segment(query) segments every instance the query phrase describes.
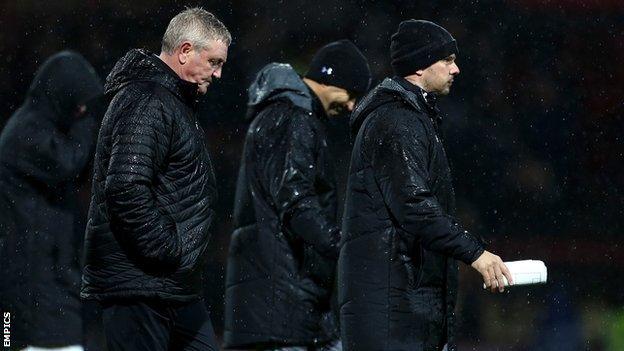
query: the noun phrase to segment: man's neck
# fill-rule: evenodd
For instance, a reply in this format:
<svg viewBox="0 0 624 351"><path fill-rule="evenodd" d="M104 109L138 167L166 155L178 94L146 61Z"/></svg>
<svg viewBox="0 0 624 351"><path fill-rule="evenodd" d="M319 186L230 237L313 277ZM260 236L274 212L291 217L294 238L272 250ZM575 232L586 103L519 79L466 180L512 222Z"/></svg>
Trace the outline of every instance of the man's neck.
<svg viewBox="0 0 624 351"><path fill-rule="evenodd" d="M177 63L175 57L164 52L163 53L162 51L158 57L170 68L182 79L183 79L179 65L175 64Z"/></svg>
<svg viewBox="0 0 624 351"><path fill-rule="evenodd" d="M414 75L408 76L404 77L404 79L416 86L417 86L425 92L428 93L427 89L425 89L423 82L419 79L420 77Z"/></svg>
<svg viewBox="0 0 624 351"><path fill-rule="evenodd" d="M437 115L438 115L436 94L432 93L429 93L419 85L420 81L412 79L411 81L408 77L397 77L399 80L399 84L404 88L416 94L417 97L422 100L429 109Z"/></svg>
<svg viewBox="0 0 624 351"><path fill-rule="evenodd" d="M303 79L304 83L308 86L312 93L317 97L321 104L325 113L326 113L329 103L324 100L322 92L322 85L313 80L304 77Z"/></svg>

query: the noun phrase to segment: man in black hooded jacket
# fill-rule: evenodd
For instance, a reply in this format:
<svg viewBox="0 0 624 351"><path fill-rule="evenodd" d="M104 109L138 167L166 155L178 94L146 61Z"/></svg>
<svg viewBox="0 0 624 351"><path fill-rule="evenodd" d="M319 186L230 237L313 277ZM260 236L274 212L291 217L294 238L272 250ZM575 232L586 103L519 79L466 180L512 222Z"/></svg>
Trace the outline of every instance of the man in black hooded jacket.
<svg viewBox="0 0 624 351"><path fill-rule="evenodd" d="M302 80L288 64L270 64L260 71L249 90L249 117L252 121L247 133L238 180L234 213L235 230L230 242L226 282L225 346L229 348L272 349L283 347L339 348L338 337L330 310L330 297L333 289L335 264L338 255L339 229L336 222L336 200L334 166L326 134L326 119L352 110L355 98L367 90L370 80L370 71L366 60L354 44L346 39L326 45L316 52L306 75Z"/></svg>
<svg viewBox="0 0 624 351"><path fill-rule="evenodd" d="M105 82L105 93L112 98L101 127L95 159L92 197L85 239L86 262L83 278L82 297L102 301L104 329L109 350L217 350L214 332L202 299L202 272L213 219L216 194L215 178L204 134L198 121L196 100L221 73L231 39L229 32L215 16L200 8L191 8L181 12L172 19L163 37L162 50L159 56L143 50L132 50L119 60Z"/></svg>
<svg viewBox="0 0 624 351"><path fill-rule="evenodd" d="M24 103L11 117L0 135L0 258L2 282L0 286L0 311L11 313L11 347L23 347L27 345L43 347L58 347L82 344L82 306L79 296L81 268L79 260L84 229L79 228L80 223L77 194L78 189L77 178L86 168L93 154L100 117L94 103L102 93L102 85L92 66L78 53L64 51L50 57L39 69L31 85Z"/></svg>
<svg viewBox="0 0 624 351"><path fill-rule="evenodd" d="M454 218L454 196L450 171L439 130L440 116L435 103L435 96L448 94L453 80L460 72L454 60L458 52L455 40L445 29L431 22L411 20L401 23L397 33L392 36L392 66L397 76L383 81L364 98L353 113L351 121L352 131L356 136L352 154L343 225L342 247L338 267L338 282L342 341L345 349L354 351L381 350L405 351L455 349L453 341L454 309L457 290L457 259L471 266L481 273L488 288L503 290L503 275L512 283L510 274L500 258L484 250L484 242L461 227Z"/></svg>

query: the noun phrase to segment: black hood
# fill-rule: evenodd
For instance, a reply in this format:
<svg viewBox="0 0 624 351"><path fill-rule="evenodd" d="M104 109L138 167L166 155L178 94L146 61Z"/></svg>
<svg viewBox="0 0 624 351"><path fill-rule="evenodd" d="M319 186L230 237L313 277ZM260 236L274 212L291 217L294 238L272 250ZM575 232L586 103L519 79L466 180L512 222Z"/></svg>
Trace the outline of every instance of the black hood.
<svg viewBox="0 0 624 351"><path fill-rule="evenodd" d="M102 84L94 69L80 54L69 51L62 51L47 59L37 72L27 94L34 103L48 105L55 114L57 121L73 118L72 113L77 107L102 94Z"/></svg>
<svg viewBox="0 0 624 351"><path fill-rule="evenodd" d="M158 57L154 54L144 49L132 49L123 57L117 62L106 79L104 91L107 96L111 96L127 85L132 83L141 82L154 82L163 86L184 101L188 103L196 100L198 96L197 91L198 87L197 84L180 79L178 75Z"/></svg>
<svg viewBox="0 0 624 351"><path fill-rule="evenodd" d="M423 111L421 97L413 91L405 88L397 81L390 78L386 78L362 99L353 112L350 119L350 126L352 135L355 136L358 132L360 127L364 121L365 117L373 110L380 106L389 102L398 100L403 101L418 111Z"/></svg>
<svg viewBox="0 0 624 351"><path fill-rule="evenodd" d="M295 105L309 111L313 111L315 102L312 94L307 86L301 78L289 64L279 63L270 63L259 71L254 81L248 89L248 109L246 118L251 120L259 109L267 103L281 99L287 99Z"/></svg>

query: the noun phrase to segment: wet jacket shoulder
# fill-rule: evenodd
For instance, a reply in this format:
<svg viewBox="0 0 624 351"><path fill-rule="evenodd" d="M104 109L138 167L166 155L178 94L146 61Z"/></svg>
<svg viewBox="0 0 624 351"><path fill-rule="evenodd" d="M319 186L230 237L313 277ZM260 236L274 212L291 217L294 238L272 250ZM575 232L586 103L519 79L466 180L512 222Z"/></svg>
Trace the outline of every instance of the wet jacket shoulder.
<svg viewBox="0 0 624 351"><path fill-rule="evenodd" d="M214 174L205 141L205 136L198 123L195 108L196 86L182 80L156 56L143 50L132 50L115 65L104 86L111 101L101 127L95 161L92 197L85 244L86 262L82 293L83 297L100 299L148 296L177 300L189 300L200 296L201 267L208 242L214 212L213 205L216 195Z"/></svg>
<svg viewBox="0 0 624 351"><path fill-rule="evenodd" d="M237 187L234 216L236 229L231 238L226 281L225 347L237 348L264 345L315 345L332 339L333 329L324 327L324 318L329 312L329 281L333 282L333 270L338 251L339 229L336 223L336 207L333 165L330 158L323 119L325 114L306 85L288 64L270 64L261 71L250 88L249 115L251 123L247 132Z"/></svg>

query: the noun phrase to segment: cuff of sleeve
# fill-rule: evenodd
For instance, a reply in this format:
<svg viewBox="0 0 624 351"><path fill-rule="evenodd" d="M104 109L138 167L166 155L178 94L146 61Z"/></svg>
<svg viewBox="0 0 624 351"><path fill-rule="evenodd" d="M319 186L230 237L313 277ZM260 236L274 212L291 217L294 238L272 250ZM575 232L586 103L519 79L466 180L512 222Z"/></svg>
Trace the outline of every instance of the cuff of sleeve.
<svg viewBox="0 0 624 351"><path fill-rule="evenodd" d="M464 264L465 263L468 265L470 265L475 261L482 255L485 250L486 249L482 246L480 246L475 250L473 250L471 255L468 256L466 260L464 260Z"/></svg>

